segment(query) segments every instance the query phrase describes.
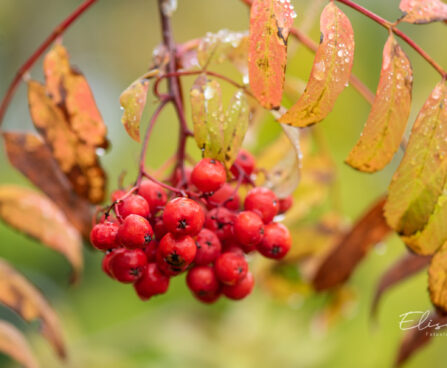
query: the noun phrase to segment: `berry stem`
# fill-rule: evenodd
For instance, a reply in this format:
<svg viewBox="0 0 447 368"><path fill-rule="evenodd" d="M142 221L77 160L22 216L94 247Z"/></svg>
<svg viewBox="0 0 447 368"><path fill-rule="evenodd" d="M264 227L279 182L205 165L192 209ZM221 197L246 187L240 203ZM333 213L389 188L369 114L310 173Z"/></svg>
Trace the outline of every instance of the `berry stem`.
<svg viewBox="0 0 447 368"><path fill-rule="evenodd" d="M97 0L86 0L54 29L51 33L21 67L20 67L8 88L0 104L0 126L1 126L4 116L15 93L23 77L50 45L69 28L71 24L83 14L90 6L94 4Z"/></svg>
<svg viewBox="0 0 447 368"><path fill-rule="evenodd" d="M334 0L346 5L347 6L364 15L379 24L383 27L390 30L404 41L426 60L441 76L443 79L447 79L447 71L442 68L434 59L408 36L403 32L397 28L394 24L388 21L369 10L349 0Z"/></svg>

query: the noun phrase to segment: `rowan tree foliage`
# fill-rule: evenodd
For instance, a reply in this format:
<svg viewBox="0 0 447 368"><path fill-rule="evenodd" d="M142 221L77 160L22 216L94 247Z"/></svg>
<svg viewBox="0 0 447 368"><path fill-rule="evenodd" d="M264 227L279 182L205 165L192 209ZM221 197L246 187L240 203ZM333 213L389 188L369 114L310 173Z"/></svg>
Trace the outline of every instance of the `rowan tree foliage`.
<svg viewBox="0 0 447 368"><path fill-rule="evenodd" d="M439 0L400 0L401 18L390 22L350 0L329 0L320 15L321 38L316 43L293 24L298 14L288 0L242 0L250 10L249 31L236 32L224 30L177 44L172 30L177 0L158 0L162 41L155 48L150 66L120 94L123 127L130 138L142 144L137 177L109 184L98 153L108 149L107 129L85 76L72 65L61 38L73 22L85 13L98 0L86 0L50 34L19 70L0 104L0 124L20 82L27 83L29 109L35 132L0 131L10 164L28 178L36 190L12 185L0 185L0 218L8 225L64 255L73 267L73 282L78 280L83 268L82 247L91 244L104 253L103 270L116 281L132 284L142 301L167 292L170 278L187 271L186 284L198 300L211 304L222 296L236 300L249 296L255 281L265 285L277 298L286 297L298 281L289 270L299 271L303 280L316 293L327 292L340 304L349 299L345 283L375 244L396 232L409 252L385 273L374 290L373 315L383 294L394 285L428 267L428 288L433 306L431 331L447 322L447 225L447 71L399 28L401 23L410 23L417 27L430 22L447 22L447 4ZM346 88L354 88L372 105L361 135L346 159L346 164L361 172L372 174L386 167L399 149L405 154L390 182L388 192L372 203L351 227L344 224L342 214L327 210L311 223L300 221L329 198L334 188L335 166L318 128L337 103L338 96ZM66 356L59 318L40 292L7 262L0 260L0 302L17 312L25 321L40 320L42 332L62 359ZM383 48L382 65L375 95L351 71L355 56L354 28L344 10L349 7L385 28L390 33ZM154 126L168 104L175 108L180 136L175 154L156 171L145 164ZM404 138L412 102L413 69L402 45L410 46L438 72L440 77L412 124L409 141ZM22 334L7 322L0 322L0 350L29 368L38 364ZM303 84L287 72L287 46L296 41L315 53L311 73ZM263 117L270 114L283 133L257 157L242 147L247 134L256 140ZM395 361L398 366L429 341L431 335L414 328L406 332ZM273 259L258 276L251 274L245 254L254 253ZM219 64L230 63L240 74L238 81L212 70ZM27 72L43 57L44 83L29 78ZM155 109L141 137L140 128L143 110L156 100ZM203 157L196 163L186 149L186 141L194 139ZM223 104L221 84L231 84L235 94L227 105ZM195 78L189 92L181 86L184 78ZM110 199L106 199L106 184L114 189ZM191 116L184 111L189 103Z"/></svg>

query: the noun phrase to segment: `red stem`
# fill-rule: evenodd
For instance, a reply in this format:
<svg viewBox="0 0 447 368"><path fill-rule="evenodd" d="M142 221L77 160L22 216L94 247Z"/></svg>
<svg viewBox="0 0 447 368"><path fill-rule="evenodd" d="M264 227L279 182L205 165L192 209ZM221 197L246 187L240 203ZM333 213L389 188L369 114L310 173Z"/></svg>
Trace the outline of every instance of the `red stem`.
<svg viewBox="0 0 447 368"><path fill-rule="evenodd" d="M447 72L426 52L408 36L403 32L398 29L395 25L367 9L349 0L335 0L348 6L360 13L371 19L385 28L390 30L403 40L426 60L442 77L443 79L447 79Z"/></svg>
<svg viewBox="0 0 447 368"><path fill-rule="evenodd" d="M70 25L87 10L91 6L98 0L86 0L73 12L55 28L52 32L43 42L24 64L20 67L8 88L0 105L0 126L1 126L4 116L15 93L24 75L35 63L44 52L56 39L58 37L63 34Z"/></svg>

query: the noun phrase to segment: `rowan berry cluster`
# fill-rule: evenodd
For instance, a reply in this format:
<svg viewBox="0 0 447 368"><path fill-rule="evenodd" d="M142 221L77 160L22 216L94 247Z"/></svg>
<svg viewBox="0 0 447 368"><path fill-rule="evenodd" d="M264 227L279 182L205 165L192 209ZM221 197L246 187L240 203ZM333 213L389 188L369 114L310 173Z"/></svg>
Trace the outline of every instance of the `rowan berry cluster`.
<svg viewBox="0 0 447 368"><path fill-rule="evenodd" d="M254 282L245 255L257 251L267 258L282 259L291 248L291 237L287 227L274 221L275 216L288 210L292 204L291 198L278 199L272 191L263 187L253 187L245 197L242 211L239 187L229 183L247 183L255 168L255 158L247 151L241 150L230 171L231 175L227 183L227 173L221 162L204 157L188 174L186 187L193 196L187 197L166 191L161 185L145 178L134 192L118 190L112 194L115 215L107 213L91 232L91 241L94 247L105 252L102 265L104 272L119 282L132 284L142 301L167 291L171 277L187 272L186 283L196 298L205 303L212 303L222 295L234 300L243 299L253 290ZM168 200L168 195L176 197Z"/></svg>

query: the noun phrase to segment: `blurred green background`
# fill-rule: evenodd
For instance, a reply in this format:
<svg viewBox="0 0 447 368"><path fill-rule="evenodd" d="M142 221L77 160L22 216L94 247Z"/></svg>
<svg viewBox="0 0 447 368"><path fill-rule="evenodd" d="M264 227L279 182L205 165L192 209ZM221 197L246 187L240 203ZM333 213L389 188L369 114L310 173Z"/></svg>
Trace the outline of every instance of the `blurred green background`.
<svg viewBox="0 0 447 368"><path fill-rule="evenodd" d="M74 287L68 286L70 267L60 256L0 224L0 257L7 259L42 289L60 315L69 352L69 360L65 365L58 361L46 341L39 336L36 325L27 325L6 309L0 308L0 318L11 320L28 335L42 367L114 367L334 367L391 367L402 333L398 327L400 313L429 309L426 274L422 273L392 290L383 300L377 325L370 324L369 311L374 287L381 273L405 251L403 245L395 235L371 253L354 274L349 283L357 296L354 308L327 330L318 328L315 317L328 296L324 295L307 297L297 294L286 303L276 300L258 285L250 297L238 303L222 300L212 306L200 305L187 291L183 277L174 278L169 292L146 303L139 301L131 287L112 282L100 270L101 254L85 249L85 271L82 282ZM110 178L110 188L114 187L121 171L126 169L128 182L134 179L139 146L128 137L121 126L118 99L121 91L148 68L153 49L160 41L158 14L155 0L101 0L63 36L72 60L87 76L109 130L112 148L102 159ZM385 192L391 176L401 157L401 152L383 172L373 175L359 173L346 166L343 161L356 141L368 114L368 104L351 88L346 88L330 116L321 125L337 165L341 207L347 218L354 220L377 196ZM0 95L4 93L19 66L49 33L81 1L55 0L0 0ZM173 18L176 39L180 42L222 29L243 30L248 28L248 9L237 0L179 0L179 7ZM340 5L349 17L356 33L356 57L353 71L374 91L380 72L382 48L388 32L371 21ZM176 145L176 118L169 108L162 116L152 138L147 160L152 167L157 167L171 155ZM446 29L441 23L422 26L400 25L442 65L447 66ZM417 54L404 45L414 67L414 84L412 121L439 77ZM3 129L32 129L26 103L26 89L22 84L6 116ZM444 367L447 354L445 337L438 337L406 367ZM291 53L287 73L307 79L312 63L313 55L302 47ZM357 1L391 21L399 16L398 0ZM0 157L0 182L29 185L23 177L11 169L2 150ZM293 0L298 16L294 25L306 21L304 14L311 1ZM269 137L276 134L278 127L271 121L263 135ZM319 39L318 18L308 34L315 40ZM30 71L33 78L42 79L41 62ZM6 357L0 357L0 367L15 367ZM239 78L233 69L218 68ZM192 79L186 79L185 88L189 87ZM190 150L197 156L197 151L191 144Z"/></svg>

